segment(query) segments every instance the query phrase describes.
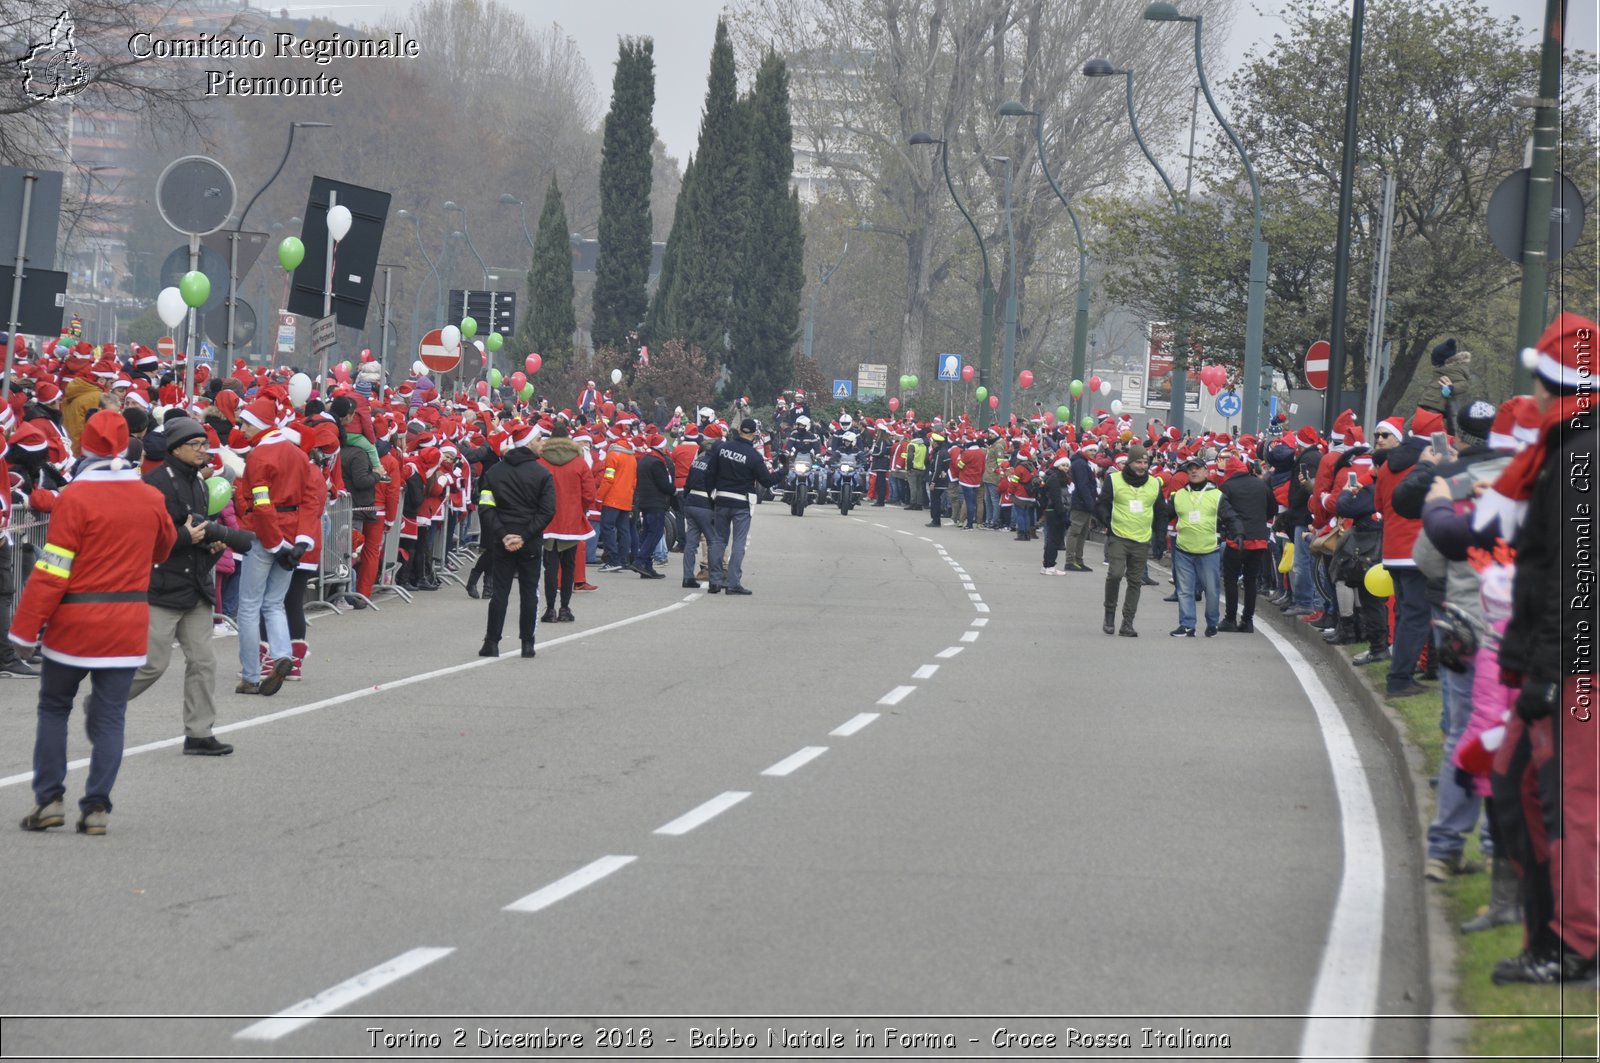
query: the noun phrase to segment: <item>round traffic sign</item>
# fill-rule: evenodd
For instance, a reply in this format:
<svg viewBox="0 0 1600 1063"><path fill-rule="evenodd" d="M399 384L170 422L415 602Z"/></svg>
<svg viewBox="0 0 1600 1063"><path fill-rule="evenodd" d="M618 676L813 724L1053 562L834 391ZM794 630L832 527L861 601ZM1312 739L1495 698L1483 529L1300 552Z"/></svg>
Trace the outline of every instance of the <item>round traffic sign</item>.
<svg viewBox="0 0 1600 1063"><path fill-rule="evenodd" d="M1508 175L1491 195L1487 210L1487 225L1491 241L1501 255L1515 263L1522 262L1527 202L1531 170L1523 169ZM1554 262L1564 257L1575 245L1584 228L1585 212L1582 193L1571 179L1557 170L1554 175L1549 233L1547 243L1548 260Z"/></svg>
<svg viewBox="0 0 1600 1063"><path fill-rule="evenodd" d="M158 338L156 348L158 355L161 359L170 361L175 356L177 348L175 337L165 335Z"/></svg>
<svg viewBox="0 0 1600 1063"><path fill-rule="evenodd" d="M1216 399L1215 406L1218 413L1225 417L1233 417L1240 413L1243 405L1242 400L1236 392L1228 391L1219 394Z"/></svg>
<svg viewBox="0 0 1600 1063"><path fill-rule="evenodd" d="M1305 358L1304 371L1308 386L1318 390L1325 390L1328 386L1331 345L1326 341L1318 340L1309 347Z"/></svg>
<svg viewBox="0 0 1600 1063"><path fill-rule="evenodd" d="M193 155L179 158L167 165L158 178L156 188L156 204L161 217L176 231L194 236L205 235L222 227L233 210L236 200L236 189L231 175L221 164L205 156Z"/></svg>
<svg viewBox="0 0 1600 1063"><path fill-rule="evenodd" d="M422 339L419 345L418 357L429 369L442 373L454 371L461 363L461 349L459 345L452 351L443 344L442 329L435 329L428 332Z"/></svg>

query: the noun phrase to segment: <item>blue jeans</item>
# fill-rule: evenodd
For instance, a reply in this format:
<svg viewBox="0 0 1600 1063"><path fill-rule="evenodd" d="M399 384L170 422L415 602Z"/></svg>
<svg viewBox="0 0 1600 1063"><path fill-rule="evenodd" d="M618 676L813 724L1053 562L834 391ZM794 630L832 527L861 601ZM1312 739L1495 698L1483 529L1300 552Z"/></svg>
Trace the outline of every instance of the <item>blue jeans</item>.
<svg viewBox="0 0 1600 1063"><path fill-rule="evenodd" d="M1474 669L1459 673L1440 666L1439 675L1444 711L1444 745L1436 786L1437 810L1427 832L1428 857L1446 859L1460 855L1464 851L1466 840L1477 823L1481 801L1476 791L1457 782L1457 773L1452 761L1454 751L1471 717ZM1492 851L1486 820L1481 840L1486 855Z"/></svg>
<svg viewBox="0 0 1600 1063"><path fill-rule="evenodd" d="M719 560L722 550L715 533L712 510L706 507L685 505L683 509L685 520L685 531L683 543L683 580L694 580L701 540L708 544L711 557Z"/></svg>
<svg viewBox="0 0 1600 1063"><path fill-rule="evenodd" d="M134 667L93 669L64 664L45 657L41 666L36 737L33 760L34 773L33 786L36 802L42 806L63 797L67 760L68 719L81 682L87 675L91 682L91 692L86 701L86 728L92 747L86 790L78 806L85 812L97 807L112 810L110 796L123 756L126 706L135 671Z"/></svg>
<svg viewBox="0 0 1600 1063"><path fill-rule="evenodd" d="M601 521L596 518L589 521L591 528L594 532L584 543L585 557L586 564L596 564L599 559Z"/></svg>
<svg viewBox="0 0 1600 1063"><path fill-rule="evenodd" d="M1013 526L1019 535L1025 534L1032 528L1032 516L1033 506L1030 504L1014 503L1012 507L1012 516Z"/></svg>
<svg viewBox="0 0 1600 1063"><path fill-rule="evenodd" d="M1312 609L1318 606L1318 595L1316 591L1312 569L1313 557L1310 547L1311 533L1308 527L1299 527L1294 530L1295 551L1290 578L1294 606Z"/></svg>
<svg viewBox="0 0 1600 1063"><path fill-rule="evenodd" d="M1197 590L1202 590L1205 596L1205 614L1207 627L1215 627L1220 620L1221 576L1221 549L1207 554L1194 554L1175 549L1172 555L1173 570L1176 578L1180 627L1192 630L1196 628L1195 594Z"/></svg>
<svg viewBox="0 0 1600 1063"><path fill-rule="evenodd" d="M1431 609L1426 596L1426 579L1420 571L1412 566L1389 569L1395 588L1395 621L1391 649L1391 660L1387 678L1387 690L1392 693L1414 683L1413 675L1430 632Z"/></svg>
<svg viewBox="0 0 1600 1063"><path fill-rule="evenodd" d="M985 527L997 529L1000 525L1000 506L998 484L985 482L982 486L983 490Z"/></svg>
<svg viewBox="0 0 1600 1063"><path fill-rule="evenodd" d="M971 485L961 484L960 489L965 510L965 527L969 529L973 528L977 511L978 485Z"/></svg>
<svg viewBox="0 0 1600 1063"><path fill-rule="evenodd" d="M602 516L600 533L602 553L606 564L622 566L627 564L631 558L633 545L632 538L631 512L606 506L602 508Z"/></svg>
<svg viewBox="0 0 1600 1063"><path fill-rule="evenodd" d="M643 527L641 535L633 550L632 563L639 566L652 565L655 559L658 546L662 543L665 524L666 511L643 511L641 515Z"/></svg>
<svg viewBox="0 0 1600 1063"><path fill-rule="evenodd" d="M230 618L236 616L239 599L240 576L239 569L242 565L242 560L236 563L236 571L223 577L221 595L220 612Z"/></svg>
<svg viewBox="0 0 1600 1063"><path fill-rule="evenodd" d="M259 642L255 635L265 623L270 655L275 660L292 656L291 639L284 602L293 574L279 565L272 554L258 544L244 556L239 569L239 603L235 621L239 631L239 653L242 679L255 684L262 678Z"/></svg>
<svg viewBox="0 0 1600 1063"><path fill-rule="evenodd" d="M714 511L712 553L710 565L710 581L712 586L742 586L742 562L745 551L751 518L750 510L746 507L717 506ZM720 549L723 544L729 544L729 550L726 571L723 570Z"/></svg>

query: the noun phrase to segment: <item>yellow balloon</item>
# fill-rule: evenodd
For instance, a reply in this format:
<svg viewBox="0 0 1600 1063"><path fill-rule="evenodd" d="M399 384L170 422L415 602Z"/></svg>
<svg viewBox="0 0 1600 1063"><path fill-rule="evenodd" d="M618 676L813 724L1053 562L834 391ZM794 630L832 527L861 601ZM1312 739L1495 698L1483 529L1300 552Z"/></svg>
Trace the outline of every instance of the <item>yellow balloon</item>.
<svg viewBox="0 0 1600 1063"><path fill-rule="evenodd" d="M1286 543L1277 569L1280 574L1287 574L1292 570L1294 562L1295 545L1292 541Z"/></svg>
<svg viewBox="0 0 1600 1063"><path fill-rule="evenodd" d="M1382 564L1374 566L1367 570L1364 577L1364 585L1369 593L1378 598L1390 598L1394 592L1394 582L1391 574Z"/></svg>

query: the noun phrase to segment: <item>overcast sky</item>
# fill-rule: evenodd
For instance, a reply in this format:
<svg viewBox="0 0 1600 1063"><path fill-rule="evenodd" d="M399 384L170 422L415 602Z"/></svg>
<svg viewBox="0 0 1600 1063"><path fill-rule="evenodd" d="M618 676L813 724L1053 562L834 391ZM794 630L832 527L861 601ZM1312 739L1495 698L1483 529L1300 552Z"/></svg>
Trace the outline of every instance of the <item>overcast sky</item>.
<svg viewBox="0 0 1600 1063"><path fill-rule="evenodd" d="M655 124L670 153L682 163L695 147L716 20L724 5L723 0L498 0L503 6L522 13L532 24L558 23L577 43L594 75L600 100L608 100L619 34L654 38L657 81ZM1207 70L1214 84L1224 79L1253 43L1269 39L1285 25L1277 13L1289 5L1281 0L1239 0L1233 31L1226 42L1207 41ZM389 14L399 15L411 7L410 0L378 0L326 5L280 0L301 16L321 14L346 23L380 22ZM1596 6L1593 0L1569 0L1568 47L1597 51ZM1545 4L1540 0L1487 0L1487 6L1496 17L1519 16L1534 39L1541 31ZM252 0L258 6L277 7L273 0ZM1130 12L1138 9L1141 0L1129 0Z"/></svg>

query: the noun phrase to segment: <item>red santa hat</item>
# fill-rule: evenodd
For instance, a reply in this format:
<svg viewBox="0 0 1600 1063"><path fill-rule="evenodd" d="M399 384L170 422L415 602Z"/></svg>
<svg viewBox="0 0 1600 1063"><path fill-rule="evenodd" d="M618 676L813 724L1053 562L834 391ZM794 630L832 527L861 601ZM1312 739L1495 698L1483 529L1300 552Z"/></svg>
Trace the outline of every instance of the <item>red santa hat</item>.
<svg viewBox="0 0 1600 1063"><path fill-rule="evenodd" d="M1570 312L1562 312L1542 334L1534 348L1525 349L1522 354L1523 365L1555 392L1568 393L1576 391L1584 380L1592 380L1594 373L1594 345L1597 326L1594 321Z"/></svg>
<svg viewBox="0 0 1600 1063"><path fill-rule="evenodd" d="M32 453L39 453L48 449L48 439L40 428L28 422L23 422L10 437L10 445Z"/></svg>
<svg viewBox="0 0 1600 1063"><path fill-rule="evenodd" d="M1412 418L1411 425L1411 431L1413 435L1426 437L1445 430L1445 424L1442 414L1437 411L1418 406Z"/></svg>
<svg viewBox="0 0 1600 1063"><path fill-rule="evenodd" d="M1404 424L1402 418L1395 416L1383 419L1374 428L1374 439L1379 435L1387 434L1398 440L1404 438Z"/></svg>
<svg viewBox="0 0 1600 1063"><path fill-rule="evenodd" d="M130 435L127 421L120 412L112 410L100 410L88 419L80 439L80 450L85 457L95 457L112 458L121 456L127 451Z"/></svg>
<svg viewBox="0 0 1600 1063"><path fill-rule="evenodd" d="M276 426L278 414L277 405L270 399L262 397L254 400L239 410L239 419L241 423L247 424L261 430L266 430Z"/></svg>

